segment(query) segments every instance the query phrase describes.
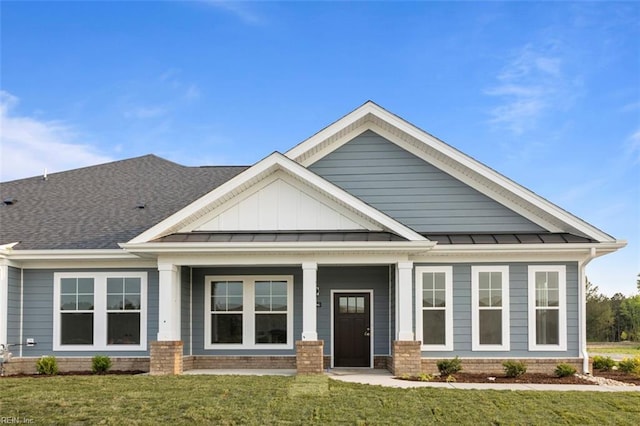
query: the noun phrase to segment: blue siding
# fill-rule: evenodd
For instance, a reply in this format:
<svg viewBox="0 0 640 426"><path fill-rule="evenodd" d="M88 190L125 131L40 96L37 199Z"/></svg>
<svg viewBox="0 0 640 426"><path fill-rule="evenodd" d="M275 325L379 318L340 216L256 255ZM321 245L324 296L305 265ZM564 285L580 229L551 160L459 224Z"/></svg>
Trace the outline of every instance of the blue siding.
<svg viewBox="0 0 640 426"><path fill-rule="evenodd" d="M213 267L211 268L194 268L192 277L193 283L193 347L193 355L295 355L295 340L301 339L302 327L302 267ZM293 323L293 333L294 345L293 349L277 350L234 350L224 349L208 350L204 349L204 281L206 275L292 275L294 280L293 287L294 316Z"/></svg>
<svg viewBox="0 0 640 426"><path fill-rule="evenodd" d="M424 357L443 358L456 356L465 357L499 357L579 357L578 281L578 267L576 262L560 263L566 266L567 275L566 279L567 285L566 291L567 305L567 351L541 351L529 352L528 347L528 266L536 264L514 263L506 263L509 267L510 289L510 351L472 351L471 306L471 264L461 264L453 266L453 304L454 332L454 352L440 351L421 352ZM554 263L543 263L547 265Z"/></svg>
<svg viewBox="0 0 640 426"><path fill-rule="evenodd" d="M190 316L191 309L190 300L191 293L190 292L190 280L191 268L182 266L181 269L181 324L181 338L183 342L183 352L185 355L189 355L191 350L190 343L190 335L191 331Z"/></svg>
<svg viewBox="0 0 640 426"><path fill-rule="evenodd" d="M419 232L533 232L544 231L539 226L426 162L371 131L367 131L308 167L314 172L404 224Z"/></svg>
<svg viewBox="0 0 640 426"><path fill-rule="evenodd" d="M389 282L390 266L360 266L329 267L319 266L318 271L318 285L320 289L318 300L322 305L318 310L318 338L324 340L325 355L331 354L331 298L330 291L335 290L351 289L373 290L373 304L371 305L374 315L373 331L374 335L374 355L390 355L389 312Z"/></svg>
<svg viewBox="0 0 640 426"><path fill-rule="evenodd" d="M24 270L23 272L24 279L23 300L24 311L23 326L23 339L32 338L38 343L32 347L23 347L23 356L28 357L53 354L57 356L91 356L91 351L52 351L53 335L53 294L54 272L87 272L88 270L69 269L61 270ZM158 270L124 269L116 269L120 271L143 271L148 273L147 298L147 345L156 338L158 330L158 304L159 300L158 287ZM147 356L149 351L104 351L99 352L114 356ZM90 272L107 272L111 270L97 269Z"/></svg>
<svg viewBox="0 0 640 426"><path fill-rule="evenodd" d="M7 344L16 344L20 343L20 292L21 270L13 267L8 267L8 285L7 318ZM15 356L18 356L19 350L14 348L12 350Z"/></svg>

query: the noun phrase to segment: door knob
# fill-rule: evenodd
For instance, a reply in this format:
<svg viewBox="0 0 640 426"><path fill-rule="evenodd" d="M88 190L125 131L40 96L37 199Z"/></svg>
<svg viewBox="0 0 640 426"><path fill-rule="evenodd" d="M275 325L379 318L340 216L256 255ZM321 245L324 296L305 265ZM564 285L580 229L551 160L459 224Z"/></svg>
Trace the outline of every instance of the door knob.
<svg viewBox="0 0 640 426"><path fill-rule="evenodd" d="M370 336L370 327L367 327L364 333L364 336Z"/></svg>

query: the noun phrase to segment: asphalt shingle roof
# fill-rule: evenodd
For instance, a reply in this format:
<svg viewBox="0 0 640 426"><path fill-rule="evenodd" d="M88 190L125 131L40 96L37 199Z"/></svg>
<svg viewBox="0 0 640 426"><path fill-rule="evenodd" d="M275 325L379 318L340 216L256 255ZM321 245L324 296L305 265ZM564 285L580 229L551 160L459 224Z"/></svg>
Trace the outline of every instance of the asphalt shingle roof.
<svg viewBox="0 0 640 426"><path fill-rule="evenodd" d="M13 249L105 249L118 248L118 243L126 242L207 193L246 169L246 166L202 167L186 167L151 155L52 174L45 181L41 176L0 183L0 245L20 241ZM10 198L16 199L13 205L5 205L3 201ZM137 208L143 202L146 208Z"/></svg>

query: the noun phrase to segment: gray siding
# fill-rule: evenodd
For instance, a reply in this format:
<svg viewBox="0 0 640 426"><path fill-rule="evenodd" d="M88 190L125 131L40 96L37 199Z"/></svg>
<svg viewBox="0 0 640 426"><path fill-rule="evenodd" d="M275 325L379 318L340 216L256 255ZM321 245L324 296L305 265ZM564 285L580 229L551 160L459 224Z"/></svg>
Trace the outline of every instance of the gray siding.
<svg viewBox="0 0 640 426"><path fill-rule="evenodd" d="M567 352L551 351L541 351L529 352L528 347L528 264L522 263L508 263L510 284L510 351L472 351L471 306L471 264L453 265L453 309L454 331L454 352L436 351L422 352L423 357L442 358L457 356L482 358L483 357L579 357L579 351L578 338L579 334L578 305L578 267L576 262L560 264L566 265L567 275L566 279L567 317ZM552 263L543 263L547 265Z"/></svg>
<svg viewBox="0 0 640 426"><path fill-rule="evenodd" d="M191 268L182 266L180 271L181 277L181 338L183 342L183 352L185 355L189 355L191 350L190 344L191 326L190 320L191 306L191 302L190 298L191 294L190 290L191 276Z"/></svg>
<svg viewBox="0 0 640 426"><path fill-rule="evenodd" d="M309 167L314 172L404 224L419 232L540 232L542 228L481 193L371 131L366 131Z"/></svg>
<svg viewBox="0 0 640 426"><path fill-rule="evenodd" d="M338 267L327 267L319 266L318 271L318 284L320 291L318 301L322 304L318 311L318 338L324 341L324 351L326 356L331 353L331 290L368 290L373 289L373 302L371 306L374 315L373 331L374 335L374 355L390 355L389 313L389 292L390 288L389 283L390 267L386 266Z"/></svg>
<svg viewBox="0 0 640 426"><path fill-rule="evenodd" d="M59 351L53 352L52 348L53 334L53 294L54 272L85 272L89 270L23 270L24 279L23 300L24 311L23 326L23 339L32 338L38 343L32 347L23 346L23 356L29 357L53 354L57 356L92 356L92 351ZM152 340L156 340L158 329L158 270L124 269L116 269L120 271L143 271L148 273L147 298L147 347ZM112 356L148 356L148 351L99 351ZM105 269L97 269L90 272L109 272Z"/></svg>
<svg viewBox="0 0 640 426"><path fill-rule="evenodd" d="M295 340L301 339L302 327L302 267L218 267L216 268L194 268L192 277L193 283L193 303L192 307L193 323L193 355L295 355ZM204 281L206 275L293 275L293 307L294 311L293 326L293 348L281 350L244 350L224 349L208 350L204 349Z"/></svg>
<svg viewBox="0 0 640 426"><path fill-rule="evenodd" d="M8 267L8 280L7 323L7 344L16 344L20 343L20 292L21 270L13 267ZM12 348L11 350L16 357L19 353L19 348Z"/></svg>

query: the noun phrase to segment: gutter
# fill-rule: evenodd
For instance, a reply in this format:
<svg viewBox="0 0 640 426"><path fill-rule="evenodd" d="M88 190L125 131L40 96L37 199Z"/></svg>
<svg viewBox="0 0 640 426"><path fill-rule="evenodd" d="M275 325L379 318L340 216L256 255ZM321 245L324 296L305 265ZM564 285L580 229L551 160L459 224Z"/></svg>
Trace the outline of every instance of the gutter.
<svg viewBox="0 0 640 426"><path fill-rule="evenodd" d="M578 262L579 276L579 304L578 309L580 325L579 330L579 340L580 352L583 358L583 373L588 374L590 373L589 368L589 357L587 349L586 328L586 267L593 259L597 257L597 251L595 247L592 247L589 253L585 259Z"/></svg>

